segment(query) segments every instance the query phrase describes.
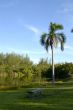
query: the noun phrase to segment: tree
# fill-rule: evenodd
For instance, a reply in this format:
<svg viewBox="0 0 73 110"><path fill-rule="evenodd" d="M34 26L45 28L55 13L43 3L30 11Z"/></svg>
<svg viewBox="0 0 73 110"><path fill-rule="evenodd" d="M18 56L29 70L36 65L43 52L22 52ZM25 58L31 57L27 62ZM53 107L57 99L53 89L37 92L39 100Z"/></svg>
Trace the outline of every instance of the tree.
<svg viewBox="0 0 73 110"><path fill-rule="evenodd" d="M58 30L62 30L63 28L63 26L59 24L53 23L51 22L49 27L49 31L47 35L47 33L43 33L41 36L40 41L41 45L45 47L45 48L48 53L48 47L51 47L52 55L52 82L54 86L55 82L55 78L54 67L54 59L53 56L54 58L53 51L55 46L56 48L59 42L61 45L61 49L63 52L64 48L64 44L66 40L64 33L60 32L58 32Z"/></svg>

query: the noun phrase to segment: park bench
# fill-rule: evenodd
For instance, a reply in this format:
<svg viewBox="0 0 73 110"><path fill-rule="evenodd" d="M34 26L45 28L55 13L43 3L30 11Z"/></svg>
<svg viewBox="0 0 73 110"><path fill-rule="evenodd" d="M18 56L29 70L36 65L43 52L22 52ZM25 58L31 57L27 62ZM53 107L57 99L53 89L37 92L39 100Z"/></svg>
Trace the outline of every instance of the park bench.
<svg viewBox="0 0 73 110"><path fill-rule="evenodd" d="M35 88L35 89L28 91L28 96L31 97L38 97L42 95L42 89L40 88Z"/></svg>

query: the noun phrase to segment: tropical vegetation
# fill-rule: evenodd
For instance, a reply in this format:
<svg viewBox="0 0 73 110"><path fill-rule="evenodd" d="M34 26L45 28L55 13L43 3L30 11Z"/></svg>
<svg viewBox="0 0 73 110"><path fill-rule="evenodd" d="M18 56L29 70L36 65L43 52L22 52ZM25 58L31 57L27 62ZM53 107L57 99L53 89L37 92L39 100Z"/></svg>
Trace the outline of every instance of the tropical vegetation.
<svg viewBox="0 0 73 110"><path fill-rule="evenodd" d="M52 76L51 71L52 73L52 67L50 62L49 62L45 59L41 59L39 63L38 64L34 64L29 58L27 55L25 57L14 53L9 54L5 54L1 53L0 56L0 87L3 86L20 86L18 87L22 86L32 83L50 82L52 81ZM73 77L73 63L64 63L62 64L56 64L55 67L55 80L58 81L62 81L71 80Z"/></svg>

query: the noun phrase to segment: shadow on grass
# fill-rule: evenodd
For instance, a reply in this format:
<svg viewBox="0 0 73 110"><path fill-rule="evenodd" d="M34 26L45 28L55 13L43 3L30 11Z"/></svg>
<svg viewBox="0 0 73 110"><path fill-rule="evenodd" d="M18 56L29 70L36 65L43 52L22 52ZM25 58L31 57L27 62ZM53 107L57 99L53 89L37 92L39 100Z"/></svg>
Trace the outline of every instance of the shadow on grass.
<svg viewBox="0 0 73 110"><path fill-rule="evenodd" d="M35 104L33 103L26 103L22 104L11 104L1 105L0 110L49 110L47 109L54 110L52 109L47 105L40 104L36 103Z"/></svg>
<svg viewBox="0 0 73 110"><path fill-rule="evenodd" d="M70 106L70 104L67 108L66 105L61 106L60 104L60 106L51 104L47 104L41 103L42 104L38 103L21 103L19 104L11 104L1 105L0 110L73 110L73 106Z"/></svg>
<svg viewBox="0 0 73 110"><path fill-rule="evenodd" d="M37 97L33 98L30 98L26 97L27 93L28 90L26 89L22 89L14 91L10 91L2 92L1 90L0 95L0 110L73 110L73 99L72 101L73 93L73 89L71 90L72 89L65 90L61 89L63 90L57 89L46 89L43 91L44 95L40 97L36 98Z"/></svg>

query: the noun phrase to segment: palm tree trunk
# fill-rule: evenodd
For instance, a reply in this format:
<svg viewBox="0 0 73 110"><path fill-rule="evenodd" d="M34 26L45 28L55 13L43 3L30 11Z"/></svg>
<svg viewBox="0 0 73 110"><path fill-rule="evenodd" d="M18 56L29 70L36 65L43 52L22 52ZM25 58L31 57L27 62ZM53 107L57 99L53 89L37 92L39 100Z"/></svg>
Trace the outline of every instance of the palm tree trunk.
<svg viewBox="0 0 73 110"><path fill-rule="evenodd" d="M51 50L52 48L52 84L55 85L55 79L54 66L54 57L53 48L53 44Z"/></svg>

